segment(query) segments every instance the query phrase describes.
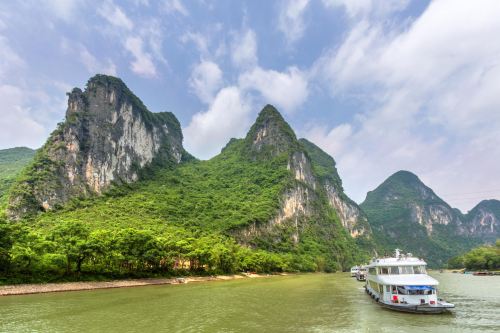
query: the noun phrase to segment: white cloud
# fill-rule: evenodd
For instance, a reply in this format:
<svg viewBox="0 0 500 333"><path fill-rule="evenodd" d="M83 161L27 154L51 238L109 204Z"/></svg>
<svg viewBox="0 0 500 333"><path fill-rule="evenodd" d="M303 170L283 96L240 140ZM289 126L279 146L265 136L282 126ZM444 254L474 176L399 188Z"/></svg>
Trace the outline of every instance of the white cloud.
<svg viewBox="0 0 500 333"><path fill-rule="evenodd" d="M125 42L125 48L132 54L135 59L131 64L131 70L135 73L141 76L146 77L154 77L157 75L156 68L153 62L150 54L144 51L143 46L143 40L139 37L128 37Z"/></svg>
<svg viewBox="0 0 500 333"><path fill-rule="evenodd" d="M265 103L275 104L278 108L288 112L292 112L306 101L309 93L308 88L308 82L305 74L295 67L290 67L284 72L280 72L272 70L265 70L259 67L257 67L252 70L242 74L239 79L239 85L244 89L256 90L262 95Z"/></svg>
<svg viewBox="0 0 500 333"><path fill-rule="evenodd" d="M10 73L15 72L20 68L25 66L25 61L10 47L9 42L6 38L0 35L0 48L1 52L0 61L0 80L3 80Z"/></svg>
<svg viewBox="0 0 500 333"><path fill-rule="evenodd" d="M111 59L108 58L102 61L98 59L88 50L86 46L80 43L71 41L65 38L62 38L60 46L63 53L67 55L75 58L79 60L90 74L102 73L110 75L116 75L116 66Z"/></svg>
<svg viewBox="0 0 500 333"><path fill-rule="evenodd" d="M98 13L111 24L116 27L121 28L127 30L132 30L134 26L133 22L128 17L122 9L111 1L107 1L102 4L102 6L98 8Z"/></svg>
<svg viewBox="0 0 500 333"><path fill-rule="evenodd" d="M209 42L205 35L200 34L202 33L192 32L188 31L180 37L180 41L185 44L191 42L195 45L199 52L203 55L207 55L209 52L208 53Z"/></svg>
<svg viewBox="0 0 500 333"><path fill-rule="evenodd" d="M244 135L250 123L249 115L251 108L238 88L234 86L230 86L220 90L207 111L198 113L193 116L189 125L183 130L185 138L185 144L188 151L192 153L197 157L207 159L219 153L221 148L233 137L240 137Z"/></svg>
<svg viewBox="0 0 500 333"><path fill-rule="evenodd" d="M342 7L346 12L350 18L354 18L362 16L384 16L390 13L401 10L407 7L409 0L385 0L381 1L371 0L322 0L325 7L330 8L335 8Z"/></svg>
<svg viewBox="0 0 500 333"><path fill-rule="evenodd" d="M329 130L324 126L314 126L306 131L303 135L311 141L322 147L327 151L333 156L337 156L344 152L343 150L349 146L349 141L351 137L353 130L351 124L341 124L330 130Z"/></svg>
<svg viewBox="0 0 500 333"><path fill-rule="evenodd" d="M140 34L143 39L146 40L154 59L166 65L167 61L163 54L163 32L160 20L155 19L151 19L145 22L140 30Z"/></svg>
<svg viewBox="0 0 500 333"><path fill-rule="evenodd" d="M179 13L185 16L188 16L189 14L188 10L185 7L180 0L165 0L163 8L169 13Z"/></svg>
<svg viewBox="0 0 500 333"><path fill-rule="evenodd" d="M238 67L251 67L257 65L257 41L255 31L248 29L238 34L236 34L231 45L231 59L234 65Z"/></svg>
<svg viewBox="0 0 500 333"><path fill-rule="evenodd" d="M314 73L324 78L333 94L339 97L362 92L367 110L350 124L351 130L342 132L337 128L331 131L325 130L315 137L310 133L311 138L331 153L337 153L338 165L347 188L356 200L361 201L366 191L372 189L397 169L408 169L415 172L439 193L464 193L472 190L491 187L495 166L500 156L500 137L491 133L500 133L500 95L497 90L500 85L500 41L490 37L500 35L500 3L496 1L483 1L480 7L476 2L441 0L432 2L422 15L409 25L405 21L399 26L384 27L384 22L373 18L360 20L354 25L341 46L328 52L316 64ZM456 196L449 202L463 209L471 208L479 198L459 201ZM330 140L339 140L339 145L331 145Z"/></svg>
<svg viewBox="0 0 500 333"><path fill-rule="evenodd" d="M78 0L43 0L44 7L52 14L57 17L65 21L69 22L74 19L78 12L83 2L84 1Z"/></svg>
<svg viewBox="0 0 500 333"><path fill-rule="evenodd" d="M189 84L195 93L202 102L209 103L213 100L215 92L221 87L222 83L222 71L216 63L209 61L202 61L194 67L189 80Z"/></svg>
<svg viewBox="0 0 500 333"><path fill-rule="evenodd" d="M0 149L9 148L19 146L28 146L34 148L38 148L40 144L45 138L47 134L43 126L39 123L35 121L27 108L23 106L26 97L24 92L19 87L4 84L0 86L0 99L2 102L2 111L0 119Z"/></svg>
<svg viewBox="0 0 500 333"><path fill-rule="evenodd" d="M109 58L106 63L107 64L103 64L96 59L85 47L80 54L80 58L82 62L87 69L91 73L102 73L110 75L116 76L116 66Z"/></svg>
<svg viewBox="0 0 500 333"><path fill-rule="evenodd" d="M300 39L303 35L306 27L304 21L303 15L309 3L309 0L291 0L282 2L282 7L281 5L278 21L278 29L284 34L286 38L288 43L292 43Z"/></svg>

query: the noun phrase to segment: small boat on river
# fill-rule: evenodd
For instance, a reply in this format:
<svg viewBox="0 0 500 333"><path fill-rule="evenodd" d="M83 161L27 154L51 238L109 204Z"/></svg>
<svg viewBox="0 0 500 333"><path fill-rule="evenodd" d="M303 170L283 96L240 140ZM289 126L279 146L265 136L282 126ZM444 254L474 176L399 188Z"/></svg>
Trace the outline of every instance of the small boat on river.
<svg viewBox="0 0 500 333"><path fill-rule="evenodd" d="M353 266L352 268L351 266L350 273L351 277L355 277L357 272L359 271L359 266Z"/></svg>
<svg viewBox="0 0 500 333"><path fill-rule="evenodd" d="M437 292L438 281L426 274L426 268L427 264L424 260L414 257L411 253L405 254L401 254L399 249L396 249L394 257L373 258L367 266L367 272L365 290L371 297L381 305L389 309L406 312L419 313L442 313L454 308L454 304L448 303L438 297Z"/></svg>
<svg viewBox="0 0 500 333"><path fill-rule="evenodd" d="M359 281L365 281L366 279L367 270L365 266L360 266L358 270L355 275L356 279Z"/></svg>

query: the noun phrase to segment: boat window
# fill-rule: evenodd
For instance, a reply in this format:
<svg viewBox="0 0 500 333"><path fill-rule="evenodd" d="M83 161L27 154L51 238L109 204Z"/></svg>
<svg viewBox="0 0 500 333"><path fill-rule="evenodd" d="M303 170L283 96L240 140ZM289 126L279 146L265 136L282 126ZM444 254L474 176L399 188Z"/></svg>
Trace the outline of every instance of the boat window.
<svg viewBox="0 0 500 333"><path fill-rule="evenodd" d="M397 294L397 287L394 285L392 285L392 292L393 294Z"/></svg>
<svg viewBox="0 0 500 333"><path fill-rule="evenodd" d="M395 275L399 274L399 270L397 266L394 266L390 267L390 273L391 275Z"/></svg>
<svg viewBox="0 0 500 333"><path fill-rule="evenodd" d="M426 274L426 271L425 266L413 266L414 274Z"/></svg>
<svg viewBox="0 0 500 333"><path fill-rule="evenodd" d="M383 275L388 275L389 273L389 268L387 267L380 267L380 274Z"/></svg>
<svg viewBox="0 0 500 333"><path fill-rule="evenodd" d="M369 268L369 271L370 275L376 275L376 268Z"/></svg>
<svg viewBox="0 0 500 333"><path fill-rule="evenodd" d="M411 266L401 266L399 267L400 273L401 274L413 274L413 267Z"/></svg>
<svg viewBox="0 0 500 333"><path fill-rule="evenodd" d="M386 288L386 292L389 293L391 289L389 285L386 285L385 288Z"/></svg>
<svg viewBox="0 0 500 333"><path fill-rule="evenodd" d="M401 286L397 286L397 288L398 294L405 295L407 294L407 290L405 288Z"/></svg>

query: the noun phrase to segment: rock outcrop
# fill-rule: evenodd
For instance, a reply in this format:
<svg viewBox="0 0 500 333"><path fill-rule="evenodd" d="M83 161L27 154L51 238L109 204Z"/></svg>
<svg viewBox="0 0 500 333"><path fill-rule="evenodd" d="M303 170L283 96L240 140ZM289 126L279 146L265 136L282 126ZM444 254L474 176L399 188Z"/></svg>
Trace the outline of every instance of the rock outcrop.
<svg viewBox="0 0 500 333"><path fill-rule="evenodd" d="M336 211L343 226L350 234L354 238L365 236L371 238L371 229L366 215L355 202L348 197L344 192L341 179L336 168L335 160L325 152L312 143L305 139L300 139L300 142L304 148L312 162L313 167L315 171L317 181L326 194L329 205Z"/></svg>
<svg viewBox="0 0 500 333"><path fill-rule="evenodd" d="M483 200L465 215L466 225L464 232L469 235L483 239L486 242L495 243L496 239L500 238L500 201L496 200Z"/></svg>
<svg viewBox="0 0 500 333"><path fill-rule="evenodd" d="M15 220L35 214L39 211L47 211L62 206L72 198L102 193L113 183L129 183L138 180L145 167L174 165L189 157L182 145L182 134L179 122L173 114L168 112L151 113L143 104L126 86L119 78L102 75L97 75L88 81L85 91L75 87L68 95L68 106L65 119L51 135L44 146L38 151L34 161L24 172L23 177L12 189L7 212L9 218Z"/></svg>
<svg viewBox="0 0 500 333"><path fill-rule="evenodd" d="M246 241L253 238L259 238L263 235L282 235L285 229L293 244L300 241L302 231L314 224L323 224L322 229L335 228L327 222L323 215L328 211L333 211L341 225L354 238L361 236L370 237L371 233L366 217L356 204L345 195L337 172L335 168L335 161L318 147L304 139L297 140L294 132L274 107L267 105L260 113L256 121L245 138L248 155L252 160L276 158L282 158L291 177L289 187L284 190L275 216L266 223L253 224L239 231L240 238Z"/></svg>

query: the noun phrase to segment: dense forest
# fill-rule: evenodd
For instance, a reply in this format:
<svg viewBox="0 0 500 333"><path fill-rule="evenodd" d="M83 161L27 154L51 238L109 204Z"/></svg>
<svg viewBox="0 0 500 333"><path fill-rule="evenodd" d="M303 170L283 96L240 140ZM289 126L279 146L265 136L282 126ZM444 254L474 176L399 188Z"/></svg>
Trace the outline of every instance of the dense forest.
<svg viewBox="0 0 500 333"><path fill-rule="evenodd" d="M240 246L231 238L215 234L196 234L173 228L159 234L150 230L127 228L119 230L92 229L80 222L61 222L49 233L44 234L27 227L9 224L2 221L0 225L0 283L39 282L74 280L161 276L219 274L246 271L258 272L305 271L326 270L324 259L297 255L272 253L261 250L253 250Z"/></svg>

